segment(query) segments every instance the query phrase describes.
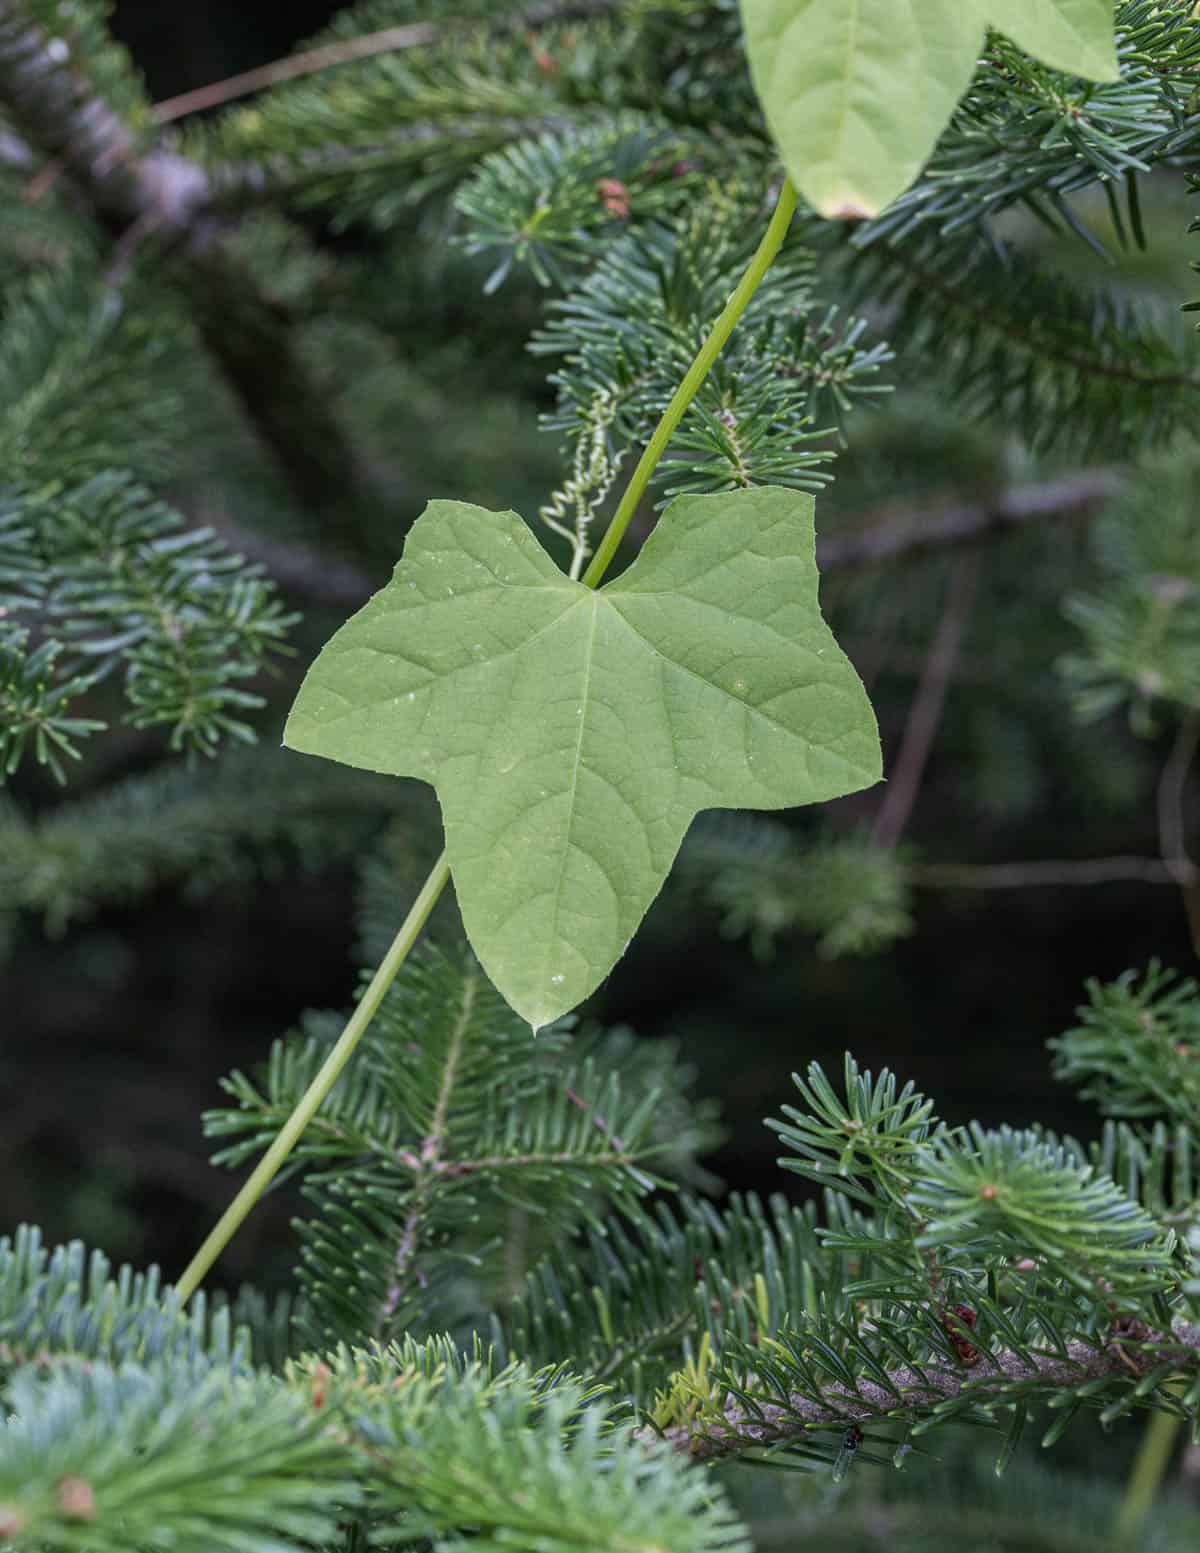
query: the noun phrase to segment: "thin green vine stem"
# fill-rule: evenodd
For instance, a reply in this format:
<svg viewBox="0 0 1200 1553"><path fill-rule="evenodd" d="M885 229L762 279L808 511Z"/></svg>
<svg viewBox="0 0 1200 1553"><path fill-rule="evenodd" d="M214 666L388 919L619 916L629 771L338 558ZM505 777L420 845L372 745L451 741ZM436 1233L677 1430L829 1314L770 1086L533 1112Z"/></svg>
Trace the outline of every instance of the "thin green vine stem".
<svg viewBox="0 0 1200 1553"><path fill-rule="evenodd" d="M1132 1545L1137 1539L1146 1518L1156 1502L1171 1459L1181 1419L1169 1414L1155 1411L1148 1420L1125 1489L1117 1516L1115 1528L1118 1539Z"/></svg>
<svg viewBox="0 0 1200 1553"><path fill-rule="evenodd" d="M436 862L386 954L331 1051L274 1141L202 1244L176 1284L178 1297L186 1303L272 1180L341 1073L377 1011L387 991L411 949L450 876L445 852Z"/></svg>
<svg viewBox="0 0 1200 1553"><path fill-rule="evenodd" d="M279 1170L336 1081L366 1031L449 878L449 866L444 852L431 872L393 942L328 1057L265 1154L183 1272L174 1289L183 1303L190 1298ZM596 588L608 568L651 477L687 409L783 244L796 207L796 192L790 178L784 181L767 229L748 266L668 404L637 465L610 524L581 582Z"/></svg>
<svg viewBox="0 0 1200 1553"><path fill-rule="evenodd" d="M596 587L609 567L653 473L685 413L782 246L796 209L797 195L790 177L782 185L771 220L748 266L666 408L633 473L610 524L581 580L586 586Z"/></svg>

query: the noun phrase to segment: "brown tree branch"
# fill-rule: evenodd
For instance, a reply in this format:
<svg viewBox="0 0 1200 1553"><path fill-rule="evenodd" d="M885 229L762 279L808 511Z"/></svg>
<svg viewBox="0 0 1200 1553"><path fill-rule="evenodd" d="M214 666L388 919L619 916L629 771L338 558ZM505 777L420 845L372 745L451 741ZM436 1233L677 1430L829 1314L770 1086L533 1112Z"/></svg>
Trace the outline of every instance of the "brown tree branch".
<svg viewBox="0 0 1200 1553"><path fill-rule="evenodd" d="M1186 803L1189 777L1200 740L1200 708L1191 708L1183 716L1170 754L1162 770L1157 791L1157 811L1160 849L1164 864L1172 880L1179 886L1187 916L1193 950L1200 956L1200 869L1189 854L1186 833Z"/></svg>
<svg viewBox="0 0 1200 1553"><path fill-rule="evenodd" d="M461 28L479 27L480 23L454 20L440 23L418 23L378 30L287 56L217 82L159 101L152 109L153 119L160 125L233 101L289 80L298 79L365 58L436 43ZM528 7L507 18L498 18L490 24L492 30L514 31L542 26L555 21L596 18L613 10L617 0L562 0Z"/></svg>
<svg viewBox="0 0 1200 1553"><path fill-rule="evenodd" d="M173 280L195 316L202 337L230 383L247 416L304 504L342 520L377 511L386 504L298 351L288 316L263 290L234 250L230 220L211 213L212 184L203 168L180 156L160 150L143 153L123 120L94 92L79 65L29 20L19 0L0 0L0 98L14 125L31 147L57 164L114 239L116 269L127 267L133 247L151 233L167 243L174 256Z"/></svg>
<svg viewBox="0 0 1200 1553"><path fill-rule="evenodd" d="M956 864L914 864L904 868L905 878L918 888L982 890L1064 886L1088 886L1101 883L1126 881L1165 886L1174 882L1169 869L1159 859L1119 855L1092 859L1072 860L1047 860L986 865Z"/></svg>
<svg viewBox="0 0 1200 1553"><path fill-rule="evenodd" d="M1054 480L1009 488L981 501L952 506L932 513L912 507L880 509L876 514L849 521L855 532L818 539L817 562L822 573L877 565L900 558L905 559L950 545L970 544L1049 519L1089 518L1095 517L1120 488L1120 477L1116 469L1085 470Z"/></svg>
<svg viewBox="0 0 1200 1553"><path fill-rule="evenodd" d="M946 692L972 606L978 574L978 557L972 552L958 558L948 581L948 597L912 702L894 769L875 817L871 835L875 845L884 850L893 849L901 837L911 815L943 711Z"/></svg>
<svg viewBox="0 0 1200 1553"><path fill-rule="evenodd" d="M318 73L344 63L435 42L443 30L431 22L383 29L285 57L199 88L160 101L153 106L152 117L157 124L162 125L252 94L280 83Z"/></svg>

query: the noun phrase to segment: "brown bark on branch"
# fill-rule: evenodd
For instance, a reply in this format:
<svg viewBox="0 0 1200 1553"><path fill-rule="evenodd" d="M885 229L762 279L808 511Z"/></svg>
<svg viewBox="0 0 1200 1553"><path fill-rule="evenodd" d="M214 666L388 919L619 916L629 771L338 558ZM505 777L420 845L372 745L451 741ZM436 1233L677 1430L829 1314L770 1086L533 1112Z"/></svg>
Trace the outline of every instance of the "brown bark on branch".
<svg viewBox="0 0 1200 1553"><path fill-rule="evenodd" d="M1170 870L1159 859L1119 855L1088 859L1044 860L995 864L913 864L904 869L906 879L918 888L979 890L1085 886L1123 881L1166 886L1174 882Z"/></svg>
<svg viewBox="0 0 1200 1553"><path fill-rule="evenodd" d="M817 560L822 572L878 565L897 559L905 559L950 545L967 545L1049 519L1094 518L1119 489L1120 477L1114 469L1084 470L1055 480L1012 487L986 500L949 507L930 513L915 508L884 509L854 533L818 539Z"/></svg>
<svg viewBox="0 0 1200 1553"><path fill-rule="evenodd" d="M1200 708L1191 708L1184 714L1171 752L1164 766L1158 786L1157 805L1160 846L1165 866L1180 889L1187 917L1193 950L1200 956L1200 869L1189 854L1187 843L1187 804L1189 779L1197 749L1200 745Z"/></svg>
<svg viewBox="0 0 1200 1553"><path fill-rule="evenodd" d="M0 99L15 127L34 150L56 163L114 239L114 269L124 271L136 247L153 233L174 251L171 277L188 303L207 347L222 369L252 425L305 505L344 523L378 510L382 499L299 354L288 316L263 291L231 246L232 224L211 211L212 188L205 170L185 158L159 150L143 151L129 127L94 91L59 39L51 41L26 15L19 0L0 0Z"/></svg>
<svg viewBox="0 0 1200 1553"><path fill-rule="evenodd" d="M458 28L479 27L481 23L452 20L440 23L422 22L382 29L285 56L258 67L156 103L151 112L156 123L164 124L241 98L290 80L299 79L359 60L442 42ZM506 17L497 18L489 25L495 31L516 31L544 26L555 21L595 19L613 11L617 0L552 0Z"/></svg>
<svg viewBox="0 0 1200 1553"><path fill-rule="evenodd" d="M970 552L959 557L952 570L948 586L948 598L913 699L897 758L872 828L872 841L879 847L888 851L897 845L911 815L942 716L946 693L971 611L978 573L978 557Z"/></svg>

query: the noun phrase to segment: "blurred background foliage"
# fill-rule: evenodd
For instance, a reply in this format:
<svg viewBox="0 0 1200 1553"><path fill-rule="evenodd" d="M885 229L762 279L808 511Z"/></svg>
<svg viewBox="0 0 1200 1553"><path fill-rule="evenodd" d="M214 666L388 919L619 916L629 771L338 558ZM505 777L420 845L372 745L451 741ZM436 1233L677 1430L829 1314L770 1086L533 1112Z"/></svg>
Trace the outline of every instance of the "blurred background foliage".
<svg viewBox="0 0 1200 1553"><path fill-rule="evenodd" d="M688 242L721 246L736 273L741 205L687 117L719 112L735 143L751 110L732 71L726 102L673 103L674 127L651 156L611 123L597 130L592 164L553 145L488 162L455 206L448 193L488 141L425 171L426 198L408 199L395 160L376 170L369 152L402 87L427 115L437 92L381 65L378 97L314 100L300 83L213 122L202 113L181 120L180 148L287 185L287 214L251 214L229 239L326 410L354 432L358 488L341 501L336 460L283 472L194 341L221 332L162 285L134 315L100 307L81 280L105 242L56 191L54 170L0 156L0 394L12 411L46 386L58 396L48 450L39 415L7 415L0 450L20 489L0 512L3 581L86 621L73 716L117 723L102 739L76 728L67 789L31 759L14 771L0 821L0 1225L37 1221L51 1242L79 1235L119 1259L181 1266L229 1193L227 1177L210 1167L198 1117L230 1068L252 1069L305 1009L338 1009L394 929L436 848L433 796L272 750L303 664L398 556L406 525L433 494L536 514L561 486L601 381L623 373L638 386L611 415L634 441L648 413L712 298L689 292ZM719 1097L723 1131L706 1164L728 1187L777 1190L776 1142L760 1121L810 1059L836 1071L845 1047L941 1096L945 1118L1094 1132L1092 1115L1051 1075L1046 1042L1070 1024L1085 984L1158 960L1189 972L1200 931L1178 885L1198 807L1186 706L1200 695L1200 460L1194 436L1200 348L1178 309L1199 287L1184 140L1179 157L1139 180L1137 206L1062 178L1050 210L1008 204L983 240L943 241L948 212L911 201L872 247L807 230L743 339L744 357L804 361L785 425L760 424L761 476L820 486L824 608L877 705L892 783L809 815L703 818L644 928L585 1018L677 1044L699 1097ZM827 1547L917 1549L952 1531L961 1549L1097 1547L1137 1432L1077 1427L1048 1470L1030 1457L997 1488L969 1439L901 1474L856 1475L845 1513L829 1518L831 1488L740 1470L733 1481L765 1549L818 1533ZM146 106L274 59L331 22L333 5L117 3L113 27L146 79ZM157 495L119 509L140 543L206 524L208 549L163 549L154 576L102 573L64 601L57 580L78 556L41 552L36 576L19 568L28 526L68 477L82 532L106 521L105 449ZM297 1193L283 1186L260 1207L221 1265L226 1279L282 1288L294 1259ZM207 687L184 673L157 612L187 563L219 584L193 634L220 667ZM496 111L524 112L551 80L574 107L605 106L603 62L574 58L560 36L558 63L531 58ZM650 259L620 243L629 197L658 229L669 307L640 315L632 344L609 328ZM999 354L1018 324L971 300L1028 297L1035 270L1058 277L1037 299L1063 328L1058 358L1032 344L1026 373ZM857 540L990 516L1004 529L985 545L905 544L883 564L864 564ZM529 241L512 227L521 191L570 175L559 223ZM1182 1546L1197 1528L1183 1476L1149 1546ZM107 345L46 367L40 319ZM334 133L361 153L354 176L328 182L312 146ZM886 268L889 242L927 245L903 281ZM729 457L716 402L695 457ZM736 46L729 6L719 27L690 50ZM1109 367L1089 375L1071 354L1070 331ZM1052 1531L1021 1513L1027 1495L1056 1508ZM587 351L564 362L561 346L591 320ZM606 269L562 301L604 243ZM756 151L731 144L731 163L752 182ZM442 906L433 933L455 937L454 906ZM243 726L259 733L257 750L231 748ZM240 553L260 571L221 568ZM271 149L284 126L291 162Z"/></svg>

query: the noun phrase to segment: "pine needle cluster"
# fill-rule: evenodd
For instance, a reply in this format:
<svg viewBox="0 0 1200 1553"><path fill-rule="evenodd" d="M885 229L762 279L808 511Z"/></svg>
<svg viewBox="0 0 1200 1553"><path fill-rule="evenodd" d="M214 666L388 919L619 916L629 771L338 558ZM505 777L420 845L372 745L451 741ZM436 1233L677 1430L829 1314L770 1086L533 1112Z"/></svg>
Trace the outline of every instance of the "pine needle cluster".
<svg viewBox="0 0 1200 1553"><path fill-rule="evenodd" d="M1056 1042L1059 1066L1118 1116L1091 1146L1043 1131L946 1126L915 1087L847 1062L837 1087L813 1064L775 1121L784 1170L820 1185L824 1203L734 1196L724 1205L671 1185L663 1164L712 1141L702 1114L674 1116L669 1140L655 1124L656 1092L622 1096L624 1050L553 1028L535 1047L467 959L431 953L404 970L365 1062L305 1137L296 1157L309 1209L299 1223L305 1301L282 1318L247 1290L231 1304L197 1300L186 1313L155 1270L137 1275L75 1245L49 1252L29 1229L0 1245L0 1355L9 1420L0 1436L0 1523L13 1543L116 1545L135 1524L147 1540L258 1548L284 1540L412 1545L471 1526L511 1548L618 1548L633 1525L650 1545L700 1550L749 1546L725 1495L702 1463L757 1455L840 1478L851 1462L900 1463L959 1421L991 1430L1004 1468L1030 1424L1050 1443L1085 1409L1107 1423L1148 1408L1195 1421L1200 1405L1195 1171L1178 1081L1200 1019L1196 988L1160 974L1092 989L1079 1026ZM307 1077L329 1026L318 1018L276 1048L260 1080L234 1073L226 1087L235 1105L208 1118L229 1165L252 1153ZM679 1094L679 1071L665 1065L657 1077Z"/></svg>

